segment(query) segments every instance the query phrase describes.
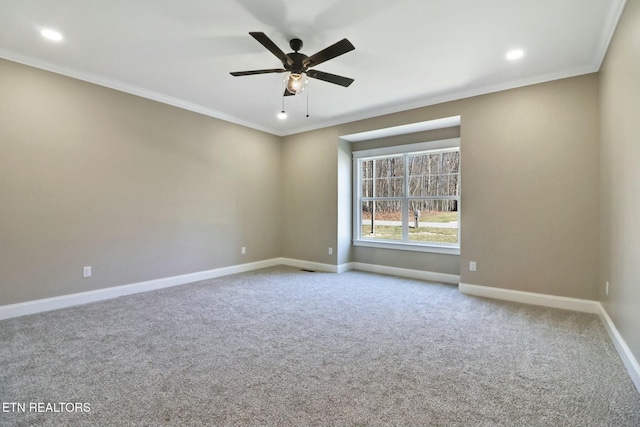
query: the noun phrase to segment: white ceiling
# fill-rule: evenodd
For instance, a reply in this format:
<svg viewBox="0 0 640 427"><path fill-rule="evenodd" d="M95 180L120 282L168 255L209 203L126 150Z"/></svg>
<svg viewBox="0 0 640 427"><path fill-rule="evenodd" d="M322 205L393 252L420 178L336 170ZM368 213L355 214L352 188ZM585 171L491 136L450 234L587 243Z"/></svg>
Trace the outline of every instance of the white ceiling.
<svg viewBox="0 0 640 427"><path fill-rule="evenodd" d="M75 77L276 134L282 135L529 84L598 71L626 0L299 0L295 1L271 0L0 0L0 57ZM304 41L303 53L310 55L346 37L357 49L318 66L319 70L356 79L348 89L310 78L308 93L310 117L306 118L306 93L285 99L287 120L276 119L282 103L282 74L233 77L228 72L281 67L281 62L248 34L250 30L264 32L285 52L291 52L287 41L296 36ZM57 44L40 37L41 28L56 28L65 38ZM507 50L521 47L526 55L514 63L504 59Z"/></svg>

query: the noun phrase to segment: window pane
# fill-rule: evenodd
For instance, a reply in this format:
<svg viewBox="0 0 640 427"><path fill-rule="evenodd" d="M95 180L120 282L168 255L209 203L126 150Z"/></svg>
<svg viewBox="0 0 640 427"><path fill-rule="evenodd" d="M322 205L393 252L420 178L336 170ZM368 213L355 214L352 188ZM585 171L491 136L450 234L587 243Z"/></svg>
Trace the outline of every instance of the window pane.
<svg viewBox="0 0 640 427"><path fill-rule="evenodd" d="M458 243L458 225L457 204L457 200L409 200L409 240L413 242L448 243Z"/></svg>
<svg viewBox="0 0 640 427"><path fill-rule="evenodd" d="M375 160L375 197L402 197L404 193L404 162L403 157L399 157L389 157Z"/></svg>
<svg viewBox="0 0 640 427"><path fill-rule="evenodd" d="M371 201L369 202L362 202L361 215L361 224L362 228L361 235L362 239L367 239L402 240L402 216L401 212L402 208L402 201Z"/></svg>
<svg viewBox="0 0 640 427"><path fill-rule="evenodd" d="M360 225L354 232L363 241L422 243L426 245L433 244L446 244L457 245L459 232L458 217L458 198L460 194L460 154L458 148L444 148L404 154L395 154L360 160L360 185L358 197L372 199L366 202L359 200L356 206L360 206L359 220ZM409 212L405 218L401 212Z"/></svg>
<svg viewBox="0 0 640 427"><path fill-rule="evenodd" d="M425 161L426 161L429 174L434 174L436 175L440 173L440 167L441 163L440 159L441 155L440 153L437 153L433 154L427 154L422 156L426 157Z"/></svg>
<svg viewBox="0 0 640 427"><path fill-rule="evenodd" d="M453 173L457 174L459 171L459 151L448 152L442 153L443 173Z"/></svg>
<svg viewBox="0 0 640 427"><path fill-rule="evenodd" d="M373 197L373 160L360 160L360 175L362 187L361 190L361 197Z"/></svg>
<svg viewBox="0 0 640 427"><path fill-rule="evenodd" d="M362 194L361 192L362 197L373 197L373 180L371 179L363 179L362 182L362 190L361 188Z"/></svg>
<svg viewBox="0 0 640 427"><path fill-rule="evenodd" d="M409 196L426 196L425 191L426 181L426 177L422 175L409 175Z"/></svg>
<svg viewBox="0 0 640 427"><path fill-rule="evenodd" d="M375 197L403 197L404 180L403 176L398 178L376 178L375 183L376 189Z"/></svg>
<svg viewBox="0 0 640 427"><path fill-rule="evenodd" d="M410 196L455 196L459 194L459 187L458 183L459 173L459 151L454 151L450 152L446 152L423 154L418 154L409 156L408 161L410 174L409 179L409 190Z"/></svg>
<svg viewBox="0 0 640 427"><path fill-rule="evenodd" d="M460 175L457 174L453 175L449 175L448 178L448 189L447 194L443 194L443 195L454 196L458 196L459 194L459 176Z"/></svg>

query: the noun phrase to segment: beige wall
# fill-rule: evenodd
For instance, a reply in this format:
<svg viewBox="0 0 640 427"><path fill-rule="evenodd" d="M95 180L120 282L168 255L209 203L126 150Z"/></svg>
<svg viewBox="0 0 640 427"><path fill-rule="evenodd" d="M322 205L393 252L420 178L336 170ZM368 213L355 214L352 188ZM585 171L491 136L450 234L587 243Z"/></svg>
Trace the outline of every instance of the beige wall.
<svg viewBox="0 0 640 427"><path fill-rule="evenodd" d="M338 134L336 128L326 128L310 132L286 137L282 141L282 180L283 212L281 220L283 251L283 257L337 265L338 253L337 247L338 223ZM328 247L334 248L333 255L328 255Z"/></svg>
<svg viewBox="0 0 640 427"><path fill-rule="evenodd" d="M335 189L337 136L458 115L462 115L461 136L462 188L461 213L461 257L359 247L350 249L349 260L452 274L461 274L461 282L578 298L595 299L597 295L599 177L598 75L592 74L457 101L345 124L322 130L284 137L283 180L299 190L284 193L284 206L313 206L314 226L325 238L321 246L329 246L328 237L335 238L335 220L339 197ZM285 225L292 230L284 242L283 250L290 256L301 253L313 261L324 261L323 249L315 245L315 234L302 225L303 215L289 215ZM378 146L385 141L353 144L358 149ZM313 182L314 191L304 191L299 185L303 182ZM477 262L478 272L469 272L467 265L472 260ZM315 182L320 176L327 180L327 186ZM348 181L338 185L351 185Z"/></svg>
<svg viewBox="0 0 640 427"><path fill-rule="evenodd" d="M0 247L0 305L120 285L210 269L280 256L279 220L280 198L280 138L148 100L6 61L0 60ZM93 266L93 278L82 279L82 266ZM240 246L247 246L247 256L240 255Z"/></svg>
<svg viewBox="0 0 640 427"><path fill-rule="evenodd" d="M470 100L473 107L462 112L462 231L461 282L578 298L595 299L598 256L598 205L599 199L598 176L598 77L594 74L498 93ZM468 262L477 261L478 272L468 271Z"/></svg>
<svg viewBox="0 0 640 427"><path fill-rule="evenodd" d="M601 227L602 237L599 293L602 303L637 360L640 359L640 158L640 0L628 0L601 70L601 162ZM608 297L604 292L606 280L610 282L610 291Z"/></svg>
<svg viewBox="0 0 640 427"><path fill-rule="evenodd" d="M337 184L338 198L337 212L338 218L337 248L338 247L337 260L338 266L352 261L351 251L352 247L352 215L351 210L352 202L352 162L351 145L348 141L338 140L338 180Z"/></svg>
<svg viewBox="0 0 640 427"><path fill-rule="evenodd" d="M2 60L1 92L4 98L0 130L2 137L0 179L3 202L0 223L2 236L0 282L4 304L192 272L280 256L335 265L355 261L460 275L462 282L587 299L596 299L598 260L598 75L588 75L422 108L280 138L129 95L15 64ZM351 219L349 150L389 143L381 140L350 145L339 139L341 135L461 114L462 190L462 256L351 247L350 242ZM93 265L94 278L81 279L82 265ZM478 263L478 272L469 272L467 266L472 259ZM240 246L248 246L248 255L240 256Z"/></svg>

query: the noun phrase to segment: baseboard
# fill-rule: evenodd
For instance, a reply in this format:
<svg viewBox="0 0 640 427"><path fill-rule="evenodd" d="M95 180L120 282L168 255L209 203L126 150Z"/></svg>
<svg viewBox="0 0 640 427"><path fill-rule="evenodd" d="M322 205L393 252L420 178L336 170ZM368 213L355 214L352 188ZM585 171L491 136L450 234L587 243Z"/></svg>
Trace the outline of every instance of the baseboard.
<svg viewBox="0 0 640 427"><path fill-rule="evenodd" d="M453 284L458 284L461 276L442 273L394 267L356 262L353 262L348 264L349 269L390 275L417 279L429 281Z"/></svg>
<svg viewBox="0 0 640 427"><path fill-rule="evenodd" d="M288 258L279 258L280 264L298 268L335 273L341 273L352 270L356 270L381 274L412 278L429 281L453 284L458 284L460 280L460 276L434 272L401 268L356 262L352 262L335 265L301 260Z"/></svg>
<svg viewBox="0 0 640 427"><path fill-rule="evenodd" d="M572 298L535 293L505 289L483 286L469 284L459 283L459 291L464 294L523 303L542 306L597 314L599 310L597 301Z"/></svg>
<svg viewBox="0 0 640 427"><path fill-rule="evenodd" d="M459 276L391 267L360 263L347 263L336 265L286 258L276 258L272 259L197 272L113 287L12 304L0 306L0 320L105 300L127 295L149 291L196 282L239 273L280 265L285 265L298 268L335 273L340 273L354 269L359 270L447 283L459 283Z"/></svg>
<svg viewBox="0 0 640 427"><path fill-rule="evenodd" d="M604 326L630 376L639 393L640 391L640 365L622 337L619 333L612 320L604 308L601 303L597 302L598 314Z"/></svg>
<svg viewBox="0 0 640 427"><path fill-rule="evenodd" d="M336 273L340 273L351 269L350 263L336 265L286 258L275 258L272 259L220 268L130 284L42 299L7 305L0 306L0 320L32 314L110 299L122 296L176 286L209 279L280 265L285 265L298 268Z"/></svg>
<svg viewBox="0 0 640 427"><path fill-rule="evenodd" d="M0 307L0 320L15 317L79 305L113 298L195 282L274 266L280 264L279 259L266 260L192 273L136 283L54 297L1 306Z"/></svg>
<svg viewBox="0 0 640 427"><path fill-rule="evenodd" d="M355 269L353 267L353 266L354 263L349 262L351 263L347 263L339 264L337 267L337 273L341 273Z"/></svg>
<svg viewBox="0 0 640 427"><path fill-rule="evenodd" d="M303 269L319 271L335 273L341 272L338 265L328 264L302 260L287 258L278 258L279 264Z"/></svg>

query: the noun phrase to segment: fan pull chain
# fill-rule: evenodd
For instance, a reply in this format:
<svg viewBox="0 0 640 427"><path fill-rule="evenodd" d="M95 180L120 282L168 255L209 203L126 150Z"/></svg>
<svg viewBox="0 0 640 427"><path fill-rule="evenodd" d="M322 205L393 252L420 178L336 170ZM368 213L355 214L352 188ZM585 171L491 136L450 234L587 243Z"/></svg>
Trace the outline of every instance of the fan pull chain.
<svg viewBox="0 0 640 427"><path fill-rule="evenodd" d="M286 115L284 103L285 93L285 85L283 80L282 97L282 107L281 112L277 114L278 119L282 120L286 119L287 116Z"/></svg>
<svg viewBox="0 0 640 427"><path fill-rule="evenodd" d="M309 115L309 88L307 85L306 98L306 116L308 119Z"/></svg>

